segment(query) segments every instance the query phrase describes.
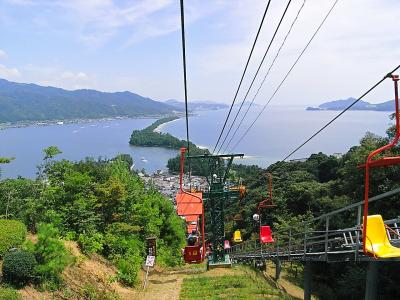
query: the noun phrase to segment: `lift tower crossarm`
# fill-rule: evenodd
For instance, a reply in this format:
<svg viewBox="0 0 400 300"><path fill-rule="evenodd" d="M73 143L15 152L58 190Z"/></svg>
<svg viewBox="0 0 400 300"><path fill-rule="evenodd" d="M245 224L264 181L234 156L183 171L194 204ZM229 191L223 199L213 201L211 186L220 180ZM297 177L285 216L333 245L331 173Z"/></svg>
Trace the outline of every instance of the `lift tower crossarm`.
<svg viewBox="0 0 400 300"><path fill-rule="evenodd" d="M224 176L220 179L223 179L222 182L225 182L227 178L234 158L236 157L243 158L244 156L244 154L224 154L216 155L206 154L202 154L204 155L188 156L188 159L209 159L209 163L210 163L210 159L214 159L214 160L219 158L224 159L229 159L229 161L226 167ZM213 181L212 180L212 178L210 178L209 182ZM213 174L208 174L212 177Z"/></svg>

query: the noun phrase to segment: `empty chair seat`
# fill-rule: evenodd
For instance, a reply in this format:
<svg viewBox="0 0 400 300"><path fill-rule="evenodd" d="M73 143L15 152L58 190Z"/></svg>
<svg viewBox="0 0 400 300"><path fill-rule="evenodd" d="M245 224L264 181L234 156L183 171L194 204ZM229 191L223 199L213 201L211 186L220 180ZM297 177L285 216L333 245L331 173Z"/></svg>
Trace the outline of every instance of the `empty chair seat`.
<svg viewBox="0 0 400 300"><path fill-rule="evenodd" d="M272 236L272 232L270 228L270 226L260 226L260 242L263 243L273 243L274 241L273 237Z"/></svg>
<svg viewBox="0 0 400 300"><path fill-rule="evenodd" d="M240 230L236 230L234 233L233 239L235 243L239 243L242 242L242 239Z"/></svg>
<svg viewBox="0 0 400 300"><path fill-rule="evenodd" d="M372 215L367 217L366 242L366 248L367 252L377 257L382 258L389 258L400 257L400 248L395 247L391 245L387 235L386 229L381 215Z"/></svg>
<svg viewBox="0 0 400 300"><path fill-rule="evenodd" d="M224 243L224 249L230 249L231 248L229 240L225 240Z"/></svg>

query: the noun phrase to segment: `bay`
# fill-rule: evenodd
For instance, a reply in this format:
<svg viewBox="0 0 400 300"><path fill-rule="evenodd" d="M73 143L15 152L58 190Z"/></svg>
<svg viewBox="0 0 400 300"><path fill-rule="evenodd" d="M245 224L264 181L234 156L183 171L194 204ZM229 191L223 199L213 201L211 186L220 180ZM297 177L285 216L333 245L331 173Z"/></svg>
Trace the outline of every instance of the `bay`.
<svg viewBox="0 0 400 300"><path fill-rule="evenodd" d="M233 151L237 153L244 153L247 157L242 160L236 160L236 163L255 164L265 167L283 158L340 112L334 111L306 111L303 106L270 106L263 113L243 140ZM288 159L300 159L308 157L313 153L322 152L328 154L345 153L353 146L358 145L360 140L367 131L384 136L387 128L392 124L389 118L390 112L364 111L348 111L292 156ZM228 110L201 112L189 119L190 139L196 144L213 150L223 125ZM229 152L256 117L261 110L261 106L256 106L251 109L226 152ZM179 119L164 126L161 130L183 139L186 138L185 119ZM228 144L231 136L236 128L236 124L224 144ZM234 107L230 120L235 116L236 112ZM228 121L225 132L226 133L232 121ZM240 114L235 124L242 119ZM221 143L225 137L225 133L221 139ZM223 145L222 150L226 149Z"/></svg>
<svg viewBox="0 0 400 300"><path fill-rule="evenodd" d="M141 129L151 124L156 119L124 119L49 126L32 126L21 128L12 128L0 131L0 156L16 157L11 163L1 166L2 178L14 178L19 175L31 178L35 177L36 166L42 163L43 156L42 149L51 145L57 145L63 152L58 158L78 160L88 157L98 158L103 157L111 158L118 154L125 153L129 154L134 158L135 169L140 170L144 168L149 174L159 170L165 170L168 159L177 155L178 150L150 147L140 147L130 146L128 142L132 130ZM257 164L263 167L282 159L338 113L333 111L305 111L303 106L271 106L261 116L240 144L233 151L243 153L247 157L235 163ZM345 153L353 146L358 144L360 139L369 131L379 135L385 135L385 131L390 125L389 112L359 111L348 111L329 127L289 159L298 159L306 157L313 153L323 152L328 154ZM190 138L195 144L213 149L227 114L227 110L197 112L189 118ZM161 132L167 132L181 139L186 139L185 119L183 118L160 126ZM241 135L258 114L260 107L256 106L251 110L238 132L237 137ZM232 143L233 147L237 138Z"/></svg>
<svg viewBox="0 0 400 300"><path fill-rule="evenodd" d="M120 120L97 121L86 123L78 123L61 125L39 126L33 126L0 130L0 156L11 157L16 157L10 164L5 164L1 166L1 178L14 178L20 175L24 177L34 178L36 174L36 166L42 163L43 157L43 149L54 144L63 152L55 158L59 159L80 160L88 157L92 157L96 159L100 157L107 158L112 158L119 154L126 153L132 156L135 164L134 168L138 170L144 168L147 172L152 173L159 169L164 169L168 159L177 155L177 150L149 147L138 147L129 145L129 139L133 129L141 129L153 123L156 119L124 119Z"/></svg>

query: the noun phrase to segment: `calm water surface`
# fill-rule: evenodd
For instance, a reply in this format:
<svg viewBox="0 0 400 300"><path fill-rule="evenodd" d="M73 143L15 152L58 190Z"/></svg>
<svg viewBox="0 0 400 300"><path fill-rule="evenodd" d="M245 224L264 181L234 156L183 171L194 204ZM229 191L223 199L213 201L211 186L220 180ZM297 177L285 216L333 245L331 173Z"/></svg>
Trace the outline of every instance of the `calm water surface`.
<svg viewBox="0 0 400 300"><path fill-rule="evenodd" d="M92 157L96 158L101 157L113 158L116 154L126 153L131 155L134 160L135 168L139 170L143 168L148 172L152 173L158 169L164 169L168 159L177 155L177 150L148 147L137 147L129 145L129 139L133 129L141 129L153 123L156 119L128 119L124 120L100 121L86 123L45 126L33 126L22 128L13 128L4 130L0 130L0 156L14 157L16 158L11 164L2 165L2 178L9 177L15 177L19 175L26 177L35 177L36 171L36 166L42 162L43 156L43 149L51 145L56 145L64 152L56 157L72 160L80 160L86 157Z"/></svg>
<svg viewBox="0 0 400 300"><path fill-rule="evenodd" d="M282 159L314 133L318 129L339 113L332 111L305 111L303 107L270 106L265 111L248 134L233 151L244 154L249 157L240 162L247 164L254 163L265 166ZM391 122L389 118L390 112L358 111L348 111L329 127L289 159L308 157L311 153L323 152L328 154L348 152L349 148L357 144L367 131L380 135L384 135ZM194 117L190 118L190 138L195 144L204 146L212 150L217 140L228 110L218 110L220 111L203 112ZM165 125L162 130L184 139L186 135L184 124L184 118ZM229 151L262 108L256 107L250 111L246 120L241 127L228 149ZM232 133L237 128L233 127Z"/></svg>
<svg viewBox="0 0 400 300"><path fill-rule="evenodd" d="M59 157L74 160L78 160L88 157L106 157L111 158L120 153L128 153L133 157L136 169L144 169L151 173L158 169L164 169L168 159L175 156L179 151L169 149L140 147L130 146L128 142L132 130L144 128L156 120L153 119L130 119L126 120L100 121L87 123L46 126L34 126L22 128L14 128L0 131L0 156L15 157L16 159L10 164L2 166L2 178L21 176L34 178L37 165L41 163L43 156L42 149L51 145L57 145L63 152ZM265 166L283 158L337 113L330 111L305 111L303 107L275 107L271 106L264 113L244 140L237 147L234 151L244 153L248 158L236 161L248 164L254 163ZM321 151L328 154L339 153L344 153L352 146L357 144L367 130L382 136L390 123L388 112L349 111L330 127L295 154L292 158L302 158ZM212 149L216 141L228 110L202 112L190 118L190 136L193 142ZM164 125L161 131L170 133L182 139L186 139L185 124L184 119L180 119ZM250 111L249 116L254 117L260 108L256 107L254 111ZM244 123L243 128L247 127L252 118L248 118L248 123Z"/></svg>

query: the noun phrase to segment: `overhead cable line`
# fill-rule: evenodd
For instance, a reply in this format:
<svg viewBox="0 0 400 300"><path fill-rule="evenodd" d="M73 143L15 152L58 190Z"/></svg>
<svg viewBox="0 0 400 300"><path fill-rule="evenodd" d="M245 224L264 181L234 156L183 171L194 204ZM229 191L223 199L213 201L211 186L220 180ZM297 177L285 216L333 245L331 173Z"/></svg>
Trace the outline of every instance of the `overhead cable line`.
<svg viewBox="0 0 400 300"><path fill-rule="evenodd" d="M187 152L189 156L190 150L189 127L188 106L187 86L187 82L186 61L186 56L185 37L184 16L184 5L183 0L180 0L180 4L181 26L181 31L182 49L183 69L184 91L185 108L186 124L186 128L187 148ZM189 172L188 171L189 177L189 181L191 181L190 178L190 160L188 160Z"/></svg>
<svg viewBox="0 0 400 300"><path fill-rule="evenodd" d="M266 7L260 24L254 41L248 58L243 72L238 86L233 100L223 126L215 146L212 152L214 153L220 140L229 118L235 102L242 83L246 72L253 52L260 32L264 22L264 20L269 8L271 0L269 0Z"/></svg>
<svg viewBox="0 0 400 300"><path fill-rule="evenodd" d="M399 65L395 68L384 77L380 80L362 95L348 106L331 120L322 127L311 136L304 142L286 156L282 161L284 161L294 154L295 153L314 138L316 136L320 133L336 120L353 106L367 95L378 86L386 79L388 78L395 72L400 68L400 65Z"/></svg>
<svg viewBox="0 0 400 300"><path fill-rule="evenodd" d="M265 110L268 105L272 100L280 89L281 87L288 77L303 55L306 51L313 40L335 7L339 0L335 0L335 1L326 15L312 36L295 61L280 83L277 87L274 92L255 119L236 143L231 149L230 151L233 151L237 146L241 142L251 129L262 114Z"/></svg>
<svg viewBox="0 0 400 300"><path fill-rule="evenodd" d="M307 0L303 0L303 2L297 13L297 14L290 27L277 52L272 62L257 91L253 97L244 114L231 137L225 147L223 151L225 153L232 141L247 115L254 102L258 95L269 74L270 74L270 71L275 63L275 62L279 55L281 50L283 47L294 26Z"/></svg>
<svg viewBox="0 0 400 300"><path fill-rule="evenodd" d="M266 57L273 42L280 27L285 16L290 5L292 0L289 0L283 13L274 33L266 50L262 59L254 76L242 102L236 115L223 141L218 150L217 154L219 153L229 134L232 128L232 127L236 120L238 115L239 114L246 99L256 79ZM224 130L224 127L220 134L220 138ZM218 144L218 141L215 147L216 148ZM228 121L227 119L226 122Z"/></svg>

